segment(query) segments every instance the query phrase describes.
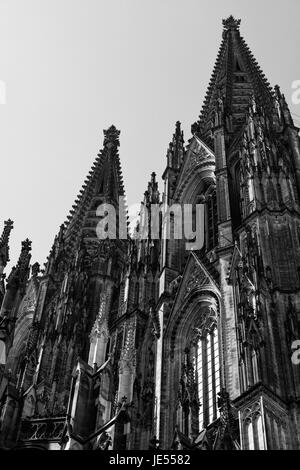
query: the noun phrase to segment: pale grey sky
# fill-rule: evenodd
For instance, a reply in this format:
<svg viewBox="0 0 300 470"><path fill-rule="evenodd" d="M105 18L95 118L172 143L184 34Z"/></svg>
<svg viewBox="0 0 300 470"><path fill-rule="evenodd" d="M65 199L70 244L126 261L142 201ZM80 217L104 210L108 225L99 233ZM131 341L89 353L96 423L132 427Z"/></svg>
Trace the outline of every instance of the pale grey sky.
<svg viewBox="0 0 300 470"><path fill-rule="evenodd" d="M300 78L299 46L300 42L300 0L213 0L0 0L0 79L6 83L6 105L0 105L0 138L1 172L0 195L0 232L5 219L11 217L16 224L11 237L11 264L15 263L19 254L21 241L27 237L33 240L33 261L44 263L60 224L64 221L103 141L103 130L113 123L121 130L120 154L128 203L133 204L141 200L152 170L160 177L164 169L166 150L178 119L182 122L186 140L190 137L190 126L198 117L221 40L223 18L232 14L242 20L241 32L272 85L279 83L290 104L292 94L291 83ZM293 105L292 111L300 116L300 106Z"/></svg>

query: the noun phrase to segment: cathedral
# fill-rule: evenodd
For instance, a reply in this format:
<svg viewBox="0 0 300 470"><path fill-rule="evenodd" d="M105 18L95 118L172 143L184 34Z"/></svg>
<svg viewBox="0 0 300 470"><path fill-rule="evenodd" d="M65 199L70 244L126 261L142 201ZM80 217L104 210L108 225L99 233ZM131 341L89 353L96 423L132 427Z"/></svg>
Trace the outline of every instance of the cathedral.
<svg viewBox="0 0 300 470"><path fill-rule="evenodd" d="M300 449L300 367L293 359L293 346L300 338L300 138L283 93L277 85L272 88L240 33L240 20L231 16L223 20L222 40L198 121L191 126L191 134L185 142L180 122L176 124L167 152L162 191L159 190L156 174L152 173L141 204L140 217L133 235L126 222L125 236L100 237L97 228L102 219L99 209L104 203L126 214L125 196L119 152L120 132L114 125L104 131L103 145L64 223L60 227L43 269L36 263L31 265L31 240L23 240L17 265L5 275L9 254L9 239L14 222L5 220L0 242L0 449L73 450L239 450ZM192 207L191 216L199 243L190 249L174 229L178 222L173 211L165 218L165 207ZM152 232L151 218L143 216L153 205L160 210L158 236ZM147 224L147 236L139 236Z"/></svg>

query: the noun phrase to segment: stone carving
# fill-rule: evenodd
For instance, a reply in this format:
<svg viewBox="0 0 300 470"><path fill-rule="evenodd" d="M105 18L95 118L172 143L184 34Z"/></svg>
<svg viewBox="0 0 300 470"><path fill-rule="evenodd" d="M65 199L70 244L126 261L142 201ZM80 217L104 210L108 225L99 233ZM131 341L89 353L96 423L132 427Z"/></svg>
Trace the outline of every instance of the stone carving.
<svg viewBox="0 0 300 470"><path fill-rule="evenodd" d="M190 161L189 170L192 171L199 165L205 161L207 159L211 158L210 154L203 148L205 147L200 147L196 154L196 152L192 151L190 157Z"/></svg>
<svg viewBox="0 0 300 470"><path fill-rule="evenodd" d="M112 444L112 439L110 435L106 432L103 432L100 436L98 441L97 444L96 450L100 450L105 451L109 449L109 448Z"/></svg>
<svg viewBox="0 0 300 470"><path fill-rule="evenodd" d="M196 266L189 279L185 289L186 293L185 292L185 297L189 295L191 291L197 288L200 288L208 284L210 284L210 281L208 277L205 273L200 267Z"/></svg>
<svg viewBox="0 0 300 470"><path fill-rule="evenodd" d="M227 19L223 19L222 21L225 32L226 31L230 29L234 29L239 30L240 24L241 24L241 20L239 19L235 19L231 14Z"/></svg>
<svg viewBox="0 0 300 470"><path fill-rule="evenodd" d="M135 344L136 322L136 318L132 318L126 325L126 338L125 343L122 349L120 361L120 369L125 364L131 368L131 369L135 367L136 363L136 351Z"/></svg>

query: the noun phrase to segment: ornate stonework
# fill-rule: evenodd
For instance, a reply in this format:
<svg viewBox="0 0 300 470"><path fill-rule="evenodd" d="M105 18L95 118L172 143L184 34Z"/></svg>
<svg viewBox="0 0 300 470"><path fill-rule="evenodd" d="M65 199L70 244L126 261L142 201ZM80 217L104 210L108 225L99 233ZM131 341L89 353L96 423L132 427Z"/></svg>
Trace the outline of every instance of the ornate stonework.
<svg viewBox="0 0 300 470"><path fill-rule="evenodd" d="M109 204L126 214L125 194L119 154L120 132L114 125L104 131L103 144L64 223L59 229L43 270L36 262L31 268L31 240L24 240L17 264L7 277L4 271L9 260L9 236L14 224L8 220L0 237L0 449L50 449L179 450L300 449L300 367L293 362L292 345L300 339L300 140L285 98L279 87L271 88L239 31L241 21L230 16L223 20L223 38L198 121L192 125L192 135L186 146L179 120L167 150L167 163L163 174L164 192L160 193L155 173L151 177L143 197L142 208L155 204L160 208L175 204L195 206L202 203L203 217L200 227L195 227L203 236L203 248L190 252L183 240L164 237L163 221L159 221L159 236L133 237L125 229L125 236L100 240L97 233L99 204ZM144 226L142 209L136 231Z"/></svg>

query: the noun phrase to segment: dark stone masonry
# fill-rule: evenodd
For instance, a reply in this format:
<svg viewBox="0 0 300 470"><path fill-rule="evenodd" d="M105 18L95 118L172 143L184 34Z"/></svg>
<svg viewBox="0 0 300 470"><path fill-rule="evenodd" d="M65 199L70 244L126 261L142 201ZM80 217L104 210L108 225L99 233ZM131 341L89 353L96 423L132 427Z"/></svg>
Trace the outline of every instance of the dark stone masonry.
<svg viewBox="0 0 300 470"><path fill-rule="evenodd" d="M0 449L114 449L119 450L146 449L179 450L300 449L300 365L293 358L293 346L300 336L300 139L284 96L279 87L271 87L240 33L240 21L231 16L223 21L222 40L200 115L186 143L178 121L167 152L167 164L163 175L164 193L160 194L155 172L151 176L141 207L200 204L204 211L201 226L203 245L193 250L186 250L186 240L164 237L165 219L161 217L160 238L134 237L98 239L96 228L100 218L96 212L101 203L109 203L118 210L124 191L119 153L120 133L113 125L104 132L104 143L66 220L55 239L44 269L37 264L31 265L31 241L24 240L18 262L6 278L3 274L9 258L9 238L14 223L6 220L0 243Z"/></svg>

